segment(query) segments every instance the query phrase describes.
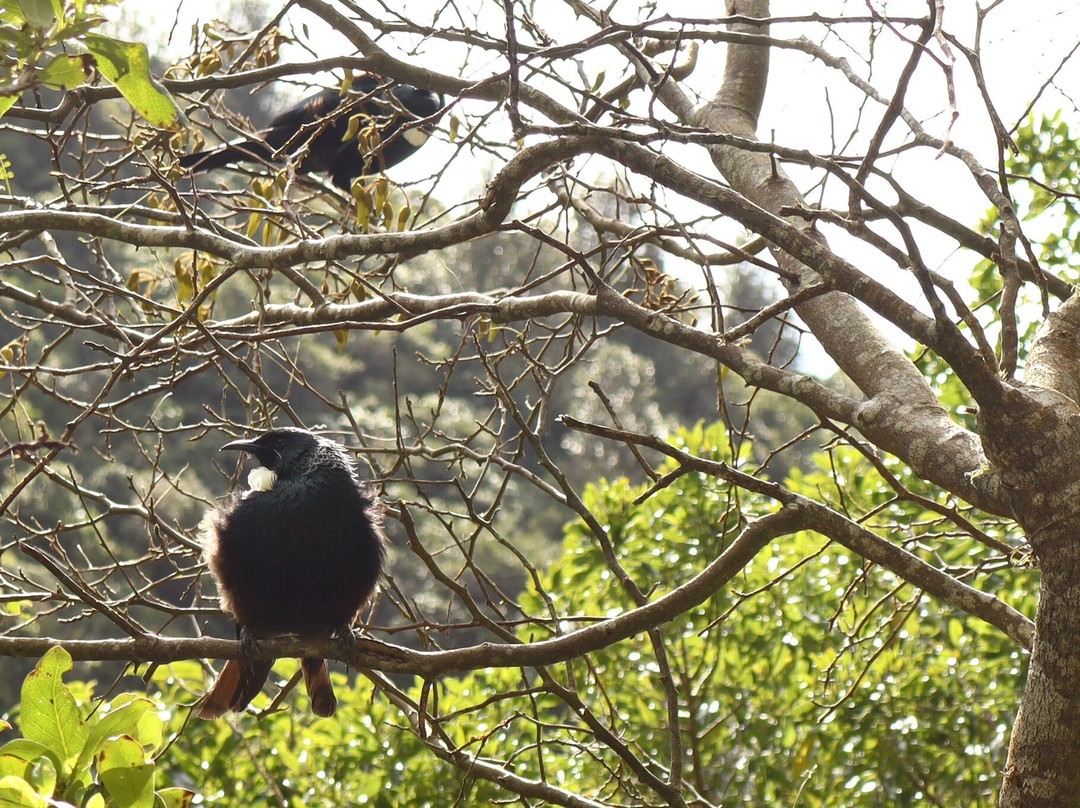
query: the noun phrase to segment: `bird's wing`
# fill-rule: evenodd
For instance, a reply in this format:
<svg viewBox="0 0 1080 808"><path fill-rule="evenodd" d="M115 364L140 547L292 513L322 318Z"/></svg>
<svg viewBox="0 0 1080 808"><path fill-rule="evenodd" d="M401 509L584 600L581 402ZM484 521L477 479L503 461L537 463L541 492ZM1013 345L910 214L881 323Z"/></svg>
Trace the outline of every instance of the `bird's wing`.
<svg viewBox="0 0 1080 808"><path fill-rule="evenodd" d="M336 90L325 90L307 98L275 117L268 126L268 130L286 130L294 133L301 127L327 116L340 105L342 98L341 94Z"/></svg>

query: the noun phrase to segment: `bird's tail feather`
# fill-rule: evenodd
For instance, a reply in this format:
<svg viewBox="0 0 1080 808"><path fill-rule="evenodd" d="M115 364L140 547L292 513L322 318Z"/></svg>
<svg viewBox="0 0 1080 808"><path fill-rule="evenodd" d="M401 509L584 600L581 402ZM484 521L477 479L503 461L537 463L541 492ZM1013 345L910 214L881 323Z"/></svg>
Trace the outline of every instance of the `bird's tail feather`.
<svg viewBox="0 0 1080 808"><path fill-rule="evenodd" d="M331 717L336 710L336 699L330 679L328 666L326 660L314 658L302 658L301 666L313 714L323 717Z"/></svg>
<svg viewBox="0 0 1080 808"><path fill-rule="evenodd" d="M219 675L213 686L196 709L196 714L199 718L212 720L220 717L229 711L233 698L234 693L240 681L241 672L239 663L234 660L230 660Z"/></svg>
<svg viewBox="0 0 1080 808"><path fill-rule="evenodd" d="M265 143L258 141L248 141L181 156L178 163L182 168L191 170L195 172L203 172L223 167L231 163L252 162L269 162L272 157L272 151Z"/></svg>
<svg viewBox="0 0 1080 808"><path fill-rule="evenodd" d="M234 712L241 712L260 692L268 677L273 664L273 660L253 662L250 666L241 666L241 679L234 693L230 709Z"/></svg>
<svg viewBox="0 0 1080 808"><path fill-rule="evenodd" d="M229 711L241 712L259 692L269 675L273 661L258 661L246 667L236 660L229 660L211 689L196 710L196 715L203 719L217 719Z"/></svg>

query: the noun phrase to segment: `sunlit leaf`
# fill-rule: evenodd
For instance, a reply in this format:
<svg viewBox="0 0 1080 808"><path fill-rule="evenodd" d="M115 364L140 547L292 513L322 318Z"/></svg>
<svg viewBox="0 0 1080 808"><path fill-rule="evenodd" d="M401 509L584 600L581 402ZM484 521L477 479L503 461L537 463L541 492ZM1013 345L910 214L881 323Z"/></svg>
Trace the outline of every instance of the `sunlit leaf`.
<svg viewBox="0 0 1080 808"><path fill-rule="evenodd" d="M66 90L81 85L93 74L93 60L87 55L75 56L60 55L53 59L39 74L39 80L46 86L55 89Z"/></svg>
<svg viewBox="0 0 1080 808"><path fill-rule="evenodd" d="M148 51L145 44L125 42L98 34L90 34L85 39L86 46L95 59L102 74L119 89L121 93L137 112L153 125L165 129L178 129L183 123L183 115L172 97L151 75Z"/></svg>
<svg viewBox="0 0 1080 808"><path fill-rule="evenodd" d="M24 681L21 692L22 713L20 719L20 727L25 738L39 742L48 749L63 763L75 759L85 744L88 732L71 693L62 681L63 674L71 670L72 664L70 655L61 646L55 646L48 651Z"/></svg>
<svg viewBox="0 0 1080 808"><path fill-rule="evenodd" d="M99 777L110 798L109 803L117 808L154 808L154 785L155 765L146 761L144 750L140 744L127 735L107 740L98 759Z"/></svg>

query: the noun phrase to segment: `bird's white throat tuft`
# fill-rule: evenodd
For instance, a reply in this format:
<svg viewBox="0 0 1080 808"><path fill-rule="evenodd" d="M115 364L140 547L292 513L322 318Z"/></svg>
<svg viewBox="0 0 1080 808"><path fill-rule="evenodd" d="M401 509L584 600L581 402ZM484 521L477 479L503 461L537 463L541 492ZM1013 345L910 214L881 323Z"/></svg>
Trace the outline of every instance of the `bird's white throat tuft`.
<svg viewBox="0 0 1080 808"><path fill-rule="evenodd" d="M276 483L277 475L274 471L261 466L252 469L249 473L248 478L248 486L250 490L264 492L272 489Z"/></svg>
<svg viewBox="0 0 1080 808"><path fill-rule="evenodd" d="M402 135L406 142L415 148L422 146L429 138L429 134L420 128L411 128L403 130Z"/></svg>

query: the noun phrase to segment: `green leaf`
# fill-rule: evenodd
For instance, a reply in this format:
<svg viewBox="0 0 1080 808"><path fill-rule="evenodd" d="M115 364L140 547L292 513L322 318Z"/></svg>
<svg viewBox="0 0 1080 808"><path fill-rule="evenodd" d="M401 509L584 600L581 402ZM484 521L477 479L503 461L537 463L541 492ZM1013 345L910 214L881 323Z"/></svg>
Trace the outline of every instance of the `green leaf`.
<svg viewBox="0 0 1080 808"><path fill-rule="evenodd" d="M16 739L0 748L0 777L15 776L30 782L39 793L50 795L54 793L60 767L60 763L52 752L38 742L25 739Z"/></svg>
<svg viewBox="0 0 1080 808"><path fill-rule="evenodd" d="M94 758L103 747L108 739L115 736L126 736L133 737L137 735L141 719L154 706L148 699L137 699L111 711L96 724L90 732L79 756L73 768L73 773L77 775L81 770L88 769Z"/></svg>
<svg viewBox="0 0 1080 808"><path fill-rule="evenodd" d="M34 791L30 784L18 777L12 776L0 777L0 808L49 808L49 801Z"/></svg>
<svg viewBox="0 0 1080 808"><path fill-rule="evenodd" d="M55 646L44 655L33 672L28 675L22 687L21 694L22 711L20 725L25 738L39 742L53 753L57 759L64 763L75 759L84 746L88 735L88 731L77 709L74 698L62 681L62 675L72 669L71 657L61 646Z"/></svg>
<svg viewBox="0 0 1080 808"><path fill-rule="evenodd" d="M84 41L104 77L114 84L135 110L154 126L174 130L182 125L184 117L172 97L150 74L148 51L144 43L128 43L98 34L89 34Z"/></svg>
<svg viewBox="0 0 1080 808"><path fill-rule="evenodd" d="M15 104L19 97L15 95L6 96L0 95L0 118Z"/></svg>
<svg viewBox="0 0 1080 808"><path fill-rule="evenodd" d="M137 729L131 734L149 751L156 751L162 748L165 740L164 722L160 715L154 710L149 710L139 719Z"/></svg>
<svg viewBox="0 0 1080 808"><path fill-rule="evenodd" d="M25 25L26 19L20 9L16 7L17 3L12 3L11 0L3 0L0 4L0 22L15 29L20 29Z"/></svg>
<svg viewBox="0 0 1080 808"><path fill-rule="evenodd" d="M947 626L948 635L951 645L955 648L960 648L964 632L964 624L960 621L956 619L949 619Z"/></svg>
<svg viewBox="0 0 1080 808"><path fill-rule="evenodd" d="M146 762L144 750L140 744L128 735L107 740L98 759L99 778L110 798L109 805L119 808L154 808L154 764Z"/></svg>
<svg viewBox="0 0 1080 808"><path fill-rule="evenodd" d="M76 56L60 55L53 59L39 74L40 81L48 87L56 89L65 90L81 85L90 77L93 69L93 60L86 55Z"/></svg>
<svg viewBox="0 0 1080 808"><path fill-rule="evenodd" d="M51 27L60 15L54 0L18 0L18 5L23 17L30 26L40 29L47 29Z"/></svg>

